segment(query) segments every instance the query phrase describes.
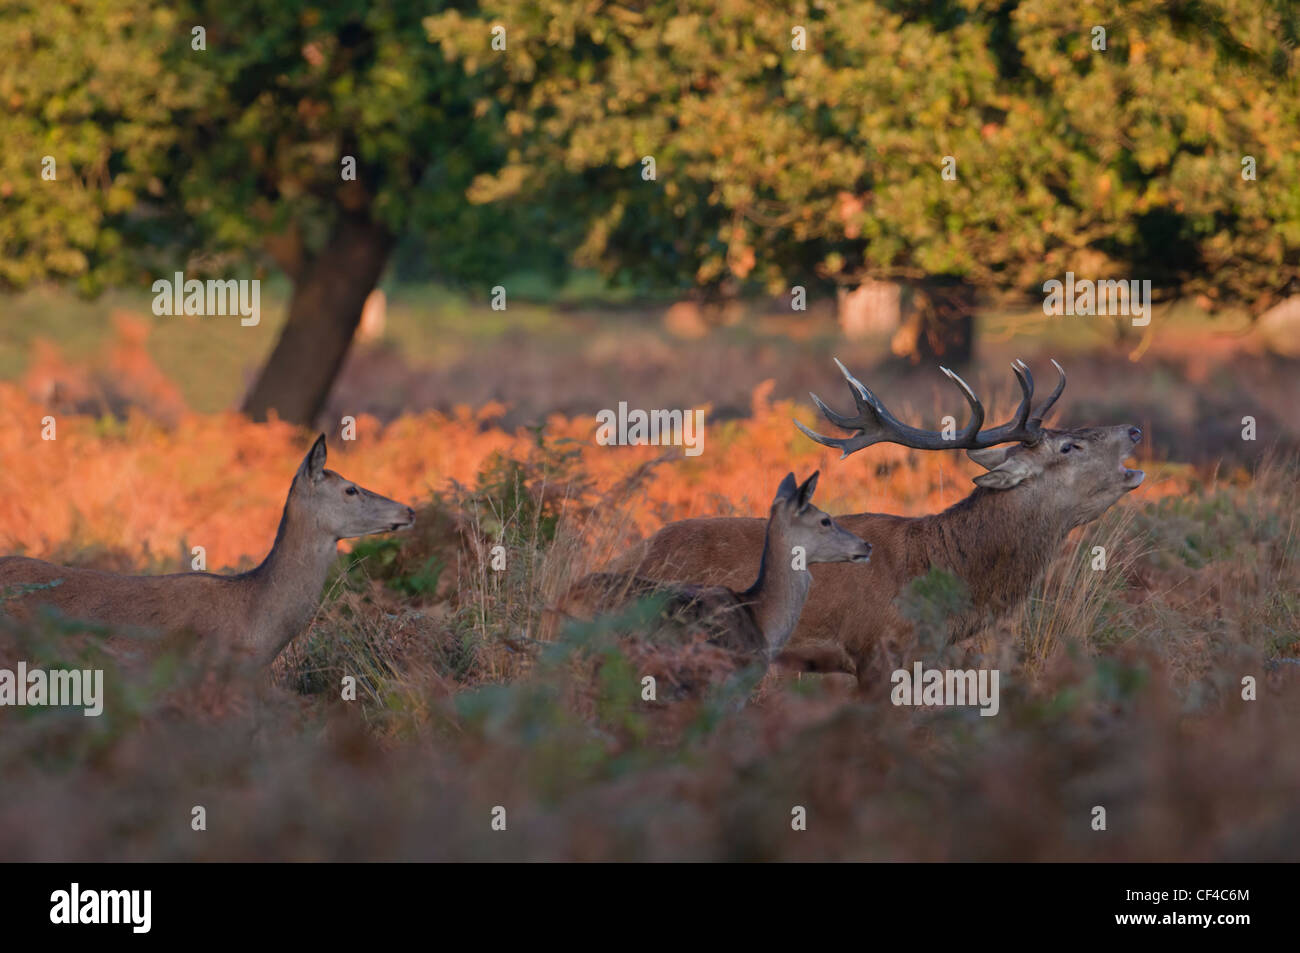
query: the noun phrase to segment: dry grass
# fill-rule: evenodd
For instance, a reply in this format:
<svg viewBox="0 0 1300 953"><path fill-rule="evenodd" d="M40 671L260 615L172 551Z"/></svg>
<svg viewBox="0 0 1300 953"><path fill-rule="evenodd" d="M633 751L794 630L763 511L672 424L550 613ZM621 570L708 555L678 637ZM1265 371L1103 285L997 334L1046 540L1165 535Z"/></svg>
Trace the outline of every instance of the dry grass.
<svg viewBox="0 0 1300 953"><path fill-rule="evenodd" d="M641 677L687 670L705 680L724 667L702 647L687 645L671 658L615 636L633 618L547 628L547 610L569 583L666 519L706 513L761 512L777 473L822 468L827 509L924 513L956 501L972 470L942 455L875 447L871 462L839 463L792 432L790 415L812 422L805 406L773 401L760 386L749 419L713 427L702 459L663 459L659 448L594 448L590 420L556 417L540 432L499 430L493 408L360 422L357 449L333 443L330 466L385 494L422 501L415 532L357 542L343 560L310 631L289 648L266 685L244 685L177 643L141 660L106 655L98 639L50 619L19 627L0 614L0 659L104 667L110 696L102 719L54 709L0 709L0 857L7 859L609 859L1124 860L1295 859L1300 841L1300 751L1291 742L1300 701L1300 547L1297 461L1284 456L1230 471L1151 461L1147 485L1097 523L1075 531L1020 614L950 656L1003 671L1001 714L889 707L846 696L825 679L719 677L713 690L679 702L643 701ZM284 425L254 426L233 415L59 416L57 441L39 440L43 403L24 387L0 384L0 548L113 568L176 569L184 545L205 544L211 567L247 565L267 547L305 436ZM208 832L189 829L192 806L208 808ZM790 831L794 806L808 809L808 831ZM1090 829L1093 806L1107 807L1108 831ZM508 831L491 831L491 809L507 808ZM1245 676L1258 680L1257 701L1241 699ZM1094 546L1106 548L1106 570L1092 569ZM341 698L345 677L356 679L356 701Z"/></svg>

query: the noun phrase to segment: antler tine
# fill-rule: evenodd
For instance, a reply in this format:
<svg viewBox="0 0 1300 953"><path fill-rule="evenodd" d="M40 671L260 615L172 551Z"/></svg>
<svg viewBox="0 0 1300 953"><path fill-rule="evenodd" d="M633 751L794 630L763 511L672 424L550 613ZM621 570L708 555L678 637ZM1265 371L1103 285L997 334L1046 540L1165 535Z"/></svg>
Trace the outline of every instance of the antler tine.
<svg viewBox="0 0 1300 953"><path fill-rule="evenodd" d="M841 451L841 460L855 451L869 445L871 441L864 441L865 427L868 420L878 426L880 422L878 401L868 388L855 378L837 358L833 359L852 389L858 414L856 418L842 415L832 409L815 393L810 392L809 396L824 416L835 425L843 429L857 432L853 437L839 438L822 435L808 428L797 420L793 421L799 430L818 443Z"/></svg>
<svg viewBox="0 0 1300 953"><path fill-rule="evenodd" d="M860 412L865 410L870 412L872 416L878 420L883 419L889 419L889 414L877 397L836 358L832 358L854 393L857 406Z"/></svg>
<svg viewBox="0 0 1300 953"><path fill-rule="evenodd" d="M848 448L852 438L840 438L830 437L816 433L797 420L792 420L796 427L808 437L821 444L841 451L841 459L845 459L852 451L861 447Z"/></svg>
<svg viewBox="0 0 1300 953"><path fill-rule="evenodd" d="M982 449L1004 443L1019 441L1030 443L1036 442L1039 436L1028 420L1030 414L1034 389L1032 374L1026 364L1020 360L1015 360L1011 366L1023 395L1013 418L1007 423L975 435L972 441L966 445L966 449Z"/></svg>
<svg viewBox="0 0 1300 953"><path fill-rule="evenodd" d="M1016 374L1022 390L1022 398L1017 410L1015 421L1015 429L1020 430L1024 429L1030 414L1035 386L1032 374L1027 364L1022 359L1017 359L1013 364L1013 370Z"/></svg>
<svg viewBox="0 0 1300 953"><path fill-rule="evenodd" d="M891 436L910 434L913 438L922 439L932 433L910 427L892 415L879 399L860 381L853 376L841 362L833 358L853 390L860 414L858 420L852 425L863 430L864 436L871 436L865 423L869 421L878 431L871 442L888 441Z"/></svg>
<svg viewBox="0 0 1300 953"><path fill-rule="evenodd" d="M1030 426L1036 429L1041 429L1043 421L1057 400L1061 395L1066 385L1066 375L1062 367L1056 360L1052 358L1051 362L1058 373L1058 382L1053 391L1046 400L1038 409L1030 421Z"/></svg>
<svg viewBox="0 0 1300 953"><path fill-rule="evenodd" d="M853 436L846 438L829 437L812 431L797 420L793 421L800 430L812 439L826 446L841 450L841 460L850 454L885 438L880 405L872 393L859 381L852 376L843 365L836 361L854 393L854 398L858 413L856 417L845 416L833 410L815 393L808 393L812 400L826 418L840 428L856 432ZM868 436L868 427L877 433Z"/></svg>
<svg viewBox="0 0 1300 953"><path fill-rule="evenodd" d="M946 368L941 368L945 375L955 382L971 406L972 413L966 427L951 439L944 438L942 434L911 427L894 416L866 386L852 375L838 359L833 359L855 392L859 410L869 412L875 424L883 429L870 443L886 441L921 449L960 448L974 436L982 425L984 414L982 405L970 387L958 375ZM865 429L860 422L855 422L853 426ZM932 443L936 439L943 442L936 445ZM892 439L901 436L904 440Z"/></svg>
<svg viewBox="0 0 1300 953"><path fill-rule="evenodd" d="M943 372L956 383L971 407L971 416L965 428L951 439L945 438L942 433L912 427L895 418L872 392L836 359L836 364L853 391L857 412L855 416L842 415L830 408L815 394L809 395L826 418L838 427L857 432L847 438L836 438L818 434L795 420L796 426L807 436L821 444L841 450L842 457L879 442L889 442L918 449L951 449L971 446L984 420L984 410L973 390L956 374L944 367Z"/></svg>
<svg viewBox="0 0 1300 953"><path fill-rule="evenodd" d="M824 416L837 426L847 430L857 430L864 429L865 421L869 420L878 426L881 420L882 405L871 391L851 374L845 366L837 359L833 358L853 392L855 403L858 413L856 417L849 417L838 413L825 404L817 395L810 392L810 396Z"/></svg>
<svg viewBox="0 0 1300 953"><path fill-rule="evenodd" d="M940 366L941 372L956 384L963 394L971 408L971 416L963 430L959 433L954 441L954 447L961 448L976 435L983 424L985 412L981 402L967 383L958 374L946 367Z"/></svg>

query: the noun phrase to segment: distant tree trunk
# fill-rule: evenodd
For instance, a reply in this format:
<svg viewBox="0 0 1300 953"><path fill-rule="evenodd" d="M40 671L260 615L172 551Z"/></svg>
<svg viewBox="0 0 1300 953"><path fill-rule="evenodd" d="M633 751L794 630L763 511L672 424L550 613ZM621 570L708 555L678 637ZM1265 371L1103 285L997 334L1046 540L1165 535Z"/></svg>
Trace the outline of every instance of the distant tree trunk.
<svg viewBox="0 0 1300 953"><path fill-rule="evenodd" d="M896 356L907 358L912 364L938 360L948 365L968 364L973 356L973 319L976 296L974 287L968 283L958 282L926 283L912 291L913 309L891 341L891 349Z"/></svg>
<svg viewBox="0 0 1300 953"><path fill-rule="evenodd" d="M281 419L310 426L323 407L353 339L366 298L378 282L393 246L393 238L385 228L360 215L343 215L322 251L300 268L286 267L294 282L287 321L273 351L242 407L254 420L265 421L273 408Z"/></svg>
<svg viewBox="0 0 1300 953"><path fill-rule="evenodd" d="M845 287L837 289L837 318L843 335L850 340L861 339L876 334L884 334L895 332L899 326L901 313L901 287L896 283L867 279L851 290Z"/></svg>

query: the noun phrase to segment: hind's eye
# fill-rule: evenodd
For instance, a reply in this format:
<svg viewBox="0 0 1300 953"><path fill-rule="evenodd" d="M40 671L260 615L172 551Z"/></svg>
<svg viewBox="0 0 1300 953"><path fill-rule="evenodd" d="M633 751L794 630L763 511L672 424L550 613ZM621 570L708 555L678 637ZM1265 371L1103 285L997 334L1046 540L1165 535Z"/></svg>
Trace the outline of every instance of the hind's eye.
<svg viewBox="0 0 1300 953"><path fill-rule="evenodd" d="M829 517L825 517L820 521L820 525L827 527L831 526L831 521Z"/></svg>
<svg viewBox="0 0 1300 953"><path fill-rule="evenodd" d="M358 492L356 487L350 486L345 491L347 495L351 496L355 496Z"/></svg>

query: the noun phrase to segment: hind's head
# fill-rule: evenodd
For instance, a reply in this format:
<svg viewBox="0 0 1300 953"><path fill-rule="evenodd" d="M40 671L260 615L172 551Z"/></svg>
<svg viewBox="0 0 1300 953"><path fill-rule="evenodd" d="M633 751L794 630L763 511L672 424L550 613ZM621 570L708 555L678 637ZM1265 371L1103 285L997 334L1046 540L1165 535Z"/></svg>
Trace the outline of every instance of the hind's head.
<svg viewBox="0 0 1300 953"><path fill-rule="evenodd" d="M333 471L325 469L326 455L326 439L322 432L304 458L295 476L290 493L289 506L297 517L310 522L323 534L330 535L336 540L408 528L414 524L415 514L411 507L375 493L356 484Z"/></svg>
<svg viewBox="0 0 1300 953"><path fill-rule="evenodd" d="M819 475L819 470L802 484L797 484L793 473L787 474L779 487L771 509L770 525L779 532L785 546L802 546L808 564L836 562L868 562L872 549L871 544L839 526L830 516L812 504L811 500Z"/></svg>

